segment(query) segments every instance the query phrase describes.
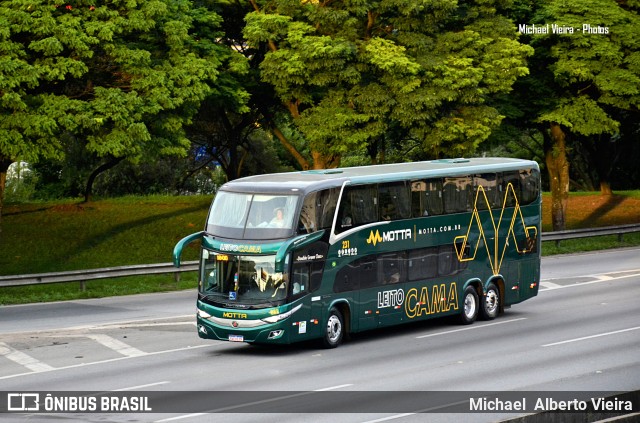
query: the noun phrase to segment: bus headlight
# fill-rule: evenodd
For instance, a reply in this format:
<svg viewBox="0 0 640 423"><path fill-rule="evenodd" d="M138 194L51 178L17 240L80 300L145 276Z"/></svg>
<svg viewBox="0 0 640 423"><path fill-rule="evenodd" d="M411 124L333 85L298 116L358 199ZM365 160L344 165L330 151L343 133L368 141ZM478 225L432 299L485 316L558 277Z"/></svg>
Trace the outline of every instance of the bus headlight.
<svg viewBox="0 0 640 423"><path fill-rule="evenodd" d="M302 307L302 304L299 304L299 305L287 312L280 314L261 319L263 321L267 323L276 323L283 320L288 318Z"/></svg>
<svg viewBox="0 0 640 423"><path fill-rule="evenodd" d="M210 314L200 309L197 309L197 313L198 317L202 318L203 319L208 319L212 316Z"/></svg>

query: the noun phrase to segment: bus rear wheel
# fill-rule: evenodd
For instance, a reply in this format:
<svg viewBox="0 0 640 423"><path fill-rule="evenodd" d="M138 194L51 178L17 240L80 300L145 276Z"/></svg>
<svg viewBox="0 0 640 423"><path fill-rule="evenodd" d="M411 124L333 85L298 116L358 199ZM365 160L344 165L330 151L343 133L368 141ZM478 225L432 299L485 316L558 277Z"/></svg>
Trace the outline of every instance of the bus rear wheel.
<svg viewBox="0 0 640 423"><path fill-rule="evenodd" d="M469 324L473 323L476 319L479 311L479 298L475 288L473 286L469 286L464 290L463 301L463 305L462 309L461 320L462 324Z"/></svg>
<svg viewBox="0 0 640 423"><path fill-rule="evenodd" d="M498 289L494 283L490 283L482 300L482 303L480 309L480 318L483 320L491 320L497 317L499 312L500 304L500 293Z"/></svg>
<svg viewBox="0 0 640 423"><path fill-rule="evenodd" d="M323 342L324 348L335 348L341 343L344 336L344 323L342 313L334 307L329 312L329 313L324 330Z"/></svg>

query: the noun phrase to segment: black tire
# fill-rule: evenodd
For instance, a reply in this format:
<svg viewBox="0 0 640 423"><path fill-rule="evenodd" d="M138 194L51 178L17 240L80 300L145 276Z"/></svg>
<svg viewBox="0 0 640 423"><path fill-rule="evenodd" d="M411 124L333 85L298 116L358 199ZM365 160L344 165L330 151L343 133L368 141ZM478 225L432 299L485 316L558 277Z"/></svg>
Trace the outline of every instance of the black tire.
<svg viewBox="0 0 640 423"><path fill-rule="evenodd" d="M324 327L323 344L325 348L336 348L343 341L345 329L342 313L334 307L330 311Z"/></svg>
<svg viewBox="0 0 640 423"><path fill-rule="evenodd" d="M500 291L494 283L490 283L487 288L485 294L482 299L481 306L479 311L479 315L482 320L492 320L498 316L500 308Z"/></svg>
<svg viewBox="0 0 640 423"><path fill-rule="evenodd" d="M466 325L471 324L476 320L480 307L478 294L473 286L468 286L465 290L463 296L462 308L462 312L460 316L461 323Z"/></svg>

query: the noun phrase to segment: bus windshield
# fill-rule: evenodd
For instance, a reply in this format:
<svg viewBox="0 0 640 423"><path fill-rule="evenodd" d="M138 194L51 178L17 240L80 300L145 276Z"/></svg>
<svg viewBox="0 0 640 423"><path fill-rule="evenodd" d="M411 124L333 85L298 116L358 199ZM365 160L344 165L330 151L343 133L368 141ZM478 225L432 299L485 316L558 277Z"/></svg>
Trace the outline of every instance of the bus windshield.
<svg viewBox="0 0 640 423"><path fill-rule="evenodd" d="M203 249L202 252L201 281L199 288L201 295L206 296L210 301L232 305L252 306L256 308L269 307L280 304L287 296L287 285L282 273L275 273L275 255L249 256L223 254Z"/></svg>
<svg viewBox="0 0 640 423"><path fill-rule="evenodd" d="M242 193L219 191L216 195L209 216L207 224L207 232L222 237L237 239L247 239L258 240L282 238L290 236L293 230L294 217L299 197L294 195L277 195Z"/></svg>

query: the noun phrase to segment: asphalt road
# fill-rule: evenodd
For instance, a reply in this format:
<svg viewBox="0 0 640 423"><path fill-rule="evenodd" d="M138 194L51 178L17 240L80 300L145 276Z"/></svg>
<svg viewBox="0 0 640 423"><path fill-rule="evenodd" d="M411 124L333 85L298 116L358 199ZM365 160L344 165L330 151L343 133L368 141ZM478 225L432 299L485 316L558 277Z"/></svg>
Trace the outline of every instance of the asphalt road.
<svg viewBox="0 0 640 423"><path fill-rule="evenodd" d="M398 391L462 391L479 393L497 391L630 391L640 389L640 249L624 249L543 259L541 291L536 298L514 306L496 320L461 327L448 318L363 333L334 350L322 350L312 343L275 348L199 340L194 327L195 299L194 291L7 307L0 308L0 392L47 391L86 391L97 392L164 391L167 403L180 401L180 391L269 391L279 391L275 404L290 404L286 414L235 414L216 406L216 401L199 397L198 411L184 410L169 413L127 414L13 414L12 421L93 421L97 422L178 421L189 423L202 421L367 422L469 421L488 422L501 420L518 414L481 414L415 413L427 407L379 412L296 414L296 410L306 411L317 398L309 393L321 391L342 395L364 391L381 391L380 402L401 402ZM318 400L325 411L341 411L340 403L332 395ZM435 408L455 402L455 396L434 400ZM249 394L239 400L244 403L260 403L259 397ZM199 408L224 412L201 414ZM284 391L296 392L288 397Z"/></svg>

